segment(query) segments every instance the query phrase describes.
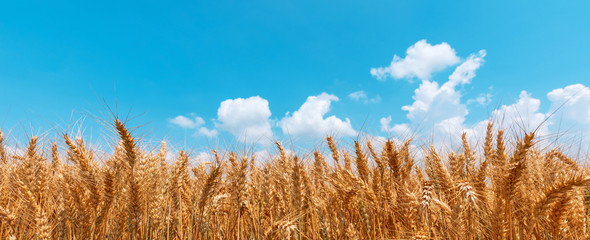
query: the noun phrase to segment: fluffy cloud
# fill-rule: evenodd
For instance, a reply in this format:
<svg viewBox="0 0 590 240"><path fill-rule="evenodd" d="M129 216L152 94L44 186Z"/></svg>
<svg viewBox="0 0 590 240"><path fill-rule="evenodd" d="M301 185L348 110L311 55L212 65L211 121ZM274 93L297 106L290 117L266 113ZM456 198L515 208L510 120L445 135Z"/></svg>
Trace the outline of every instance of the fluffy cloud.
<svg viewBox="0 0 590 240"><path fill-rule="evenodd" d="M198 134L203 135L209 137L213 137L217 136L218 132L216 129L209 129L205 127L202 127L198 129Z"/></svg>
<svg viewBox="0 0 590 240"><path fill-rule="evenodd" d="M590 88L580 84L575 84L560 88L550 91L547 95L551 108L546 112L541 112L541 100L533 97L529 92L522 91L515 103L508 105L503 105L492 112L491 119L497 127L506 130L515 132L532 131L536 130L537 136L553 136L562 137L565 133L570 135L557 141L571 141L575 139L581 138L581 143L588 145L589 139L582 138L590 132ZM484 137L485 127L488 121L485 120L480 122L473 127L465 130L480 139Z"/></svg>
<svg viewBox="0 0 590 240"><path fill-rule="evenodd" d="M403 106L401 109L407 112L406 116L410 123L395 124L391 127L391 117L383 118L380 120L382 130L404 136L417 134L411 130L410 125L420 129L422 133L428 133L439 138L446 138L460 133L464 127L465 118L468 113L466 104L461 101L462 93L456 89L458 86L469 84L476 75L475 72L483 64L486 51L482 50L477 53L472 54L458 66L455 69L446 82L441 85L437 82L423 79L419 87L415 90L413 98L414 102L410 105ZM447 44L444 48L452 49Z"/></svg>
<svg viewBox="0 0 590 240"><path fill-rule="evenodd" d="M390 125L392 121L391 115L390 117L389 115L388 117L380 119L381 130L387 132L391 131L391 129Z"/></svg>
<svg viewBox="0 0 590 240"><path fill-rule="evenodd" d="M542 135L548 133L547 124L540 126L546 118L546 114L539 112L541 103L540 99L533 98L527 91L521 91L519 98L514 104L501 106L500 108L493 111L491 118L498 127L504 129L509 129L517 131L521 130L532 131L539 127L538 133Z"/></svg>
<svg viewBox="0 0 590 240"><path fill-rule="evenodd" d="M402 110L407 111L407 118L412 122L416 123L420 122L424 125L429 126L433 124L452 117L461 116L465 116L468 112L465 105L460 102L461 94L454 89L454 87L448 87L451 85L444 84L441 86L436 82L431 82L425 79L415 91L413 98L414 102L410 105L403 106Z"/></svg>
<svg viewBox="0 0 590 240"><path fill-rule="evenodd" d="M458 66L448 78L448 81L441 85L438 82L427 80L426 77L430 77L431 71L424 75L421 83L415 91L413 96L414 102L410 105L403 106L401 109L407 112L407 117L410 123L395 124L391 127L391 117L383 118L380 121L382 131L391 132L402 136L415 135L416 133L411 130L410 125L418 127L425 133L431 133L438 137L447 137L461 132L464 127L463 124L468 113L467 107L461 100L462 94L456 88L462 85L469 84L476 75L475 72L483 64L486 51L481 49L478 53L472 54ZM433 56L440 56L442 52L446 52L457 58L454 51L448 44L444 43L433 46L424 46L425 42L420 41L408 49L408 53L407 60L411 55L413 60L418 59L415 55L422 56L426 54L416 54L418 45L423 49L429 49L440 54L433 54ZM431 67L428 69L441 69L452 64L450 60L447 64L440 64L437 68ZM425 65L434 66L431 62ZM429 59L424 57L421 59Z"/></svg>
<svg viewBox="0 0 590 240"><path fill-rule="evenodd" d="M391 116L385 117L380 120L381 130L403 136L422 134L432 134L431 138L424 136L423 140L437 142L444 141L447 145L457 143L462 132L467 132L471 142L477 142L483 139L488 122L492 121L496 128L519 133L523 131L536 131L538 136L556 136L562 138L564 132L572 135L558 141L570 141L579 139L580 146L590 146L590 140L582 138L590 133L590 88L581 84L575 84L553 90L546 95L550 105L549 112L541 111L541 100L533 97L529 92L522 91L514 103L503 105L491 112L490 120L479 121L469 127L464 124L469 113L467 104L476 103L487 106L491 101L491 93L481 94L476 98L462 101L462 93L457 88L472 82L476 72L483 64L486 51L482 50L470 56L457 66L446 82L441 85L437 82L429 80L431 74L455 63L455 52L445 43L433 46L424 41L420 41L408 49L406 57L402 59L396 56L389 67L372 69L371 74L379 79L385 78L390 76L394 78L409 78L416 77L423 80L414 93L413 103L402 107L407 114L408 123L392 124ZM432 59L446 59L449 61L436 61ZM428 52L438 52L439 54L425 54ZM363 98L362 94L358 94L358 99ZM447 58L441 56L452 56Z"/></svg>
<svg viewBox="0 0 590 240"><path fill-rule="evenodd" d="M271 129L270 119L271 113L268 101L258 96L254 96L246 99L243 98L231 99L226 100L221 103L217 114L219 123L215 124L221 129L228 131L237 139L242 142L252 143L259 142L265 138L271 138L273 135Z"/></svg>
<svg viewBox="0 0 590 240"><path fill-rule="evenodd" d="M335 116L324 117L330 110L331 101L339 101L338 97L325 93L323 93L317 96L312 96L308 97L305 103L296 111L291 115L287 114L279 123L279 125L285 134L297 136L322 137L326 134L334 134L344 136L352 136L356 135L356 131L352 127L349 119L347 118L344 120L340 119Z"/></svg>
<svg viewBox="0 0 590 240"><path fill-rule="evenodd" d="M190 128L188 129L196 128L204 124L204 120L200 117L196 116L194 116L191 118L186 117L181 115L169 120L169 122L175 125L179 126L183 128Z"/></svg>
<svg viewBox="0 0 590 240"><path fill-rule="evenodd" d="M448 118L444 117L423 120L432 124L432 128L424 126L420 132L434 135L432 140L437 141L443 140L447 143L457 143L461 133L466 132L470 141L474 143L481 142L484 137L487 125L490 120L494 123L495 127L519 134L525 131L536 131L537 136L545 140L547 136L558 137L558 141L576 142L584 146L590 145L590 139L583 138L590 133L590 88L581 84L575 84L552 90L546 95L550 105L548 112L541 111L542 101L526 91L521 91L514 103L503 105L492 111L490 119L477 122L471 126L465 126L465 114L460 113L453 117ZM412 131L407 123L391 125L391 117L381 118L381 126L383 131L395 133L403 136ZM409 112L408 117L413 127L421 123L417 118L412 121ZM431 111L435 109L432 105L425 104L425 109ZM424 116L429 119L430 115L420 112ZM408 110L418 111L416 107ZM431 91L435 96L438 91ZM490 97L486 95L486 102ZM415 112L414 116L420 115ZM433 116L440 116L438 113ZM544 143L551 143L552 140Z"/></svg>
<svg viewBox="0 0 590 240"><path fill-rule="evenodd" d="M414 92L414 103L402 107L410 123L392 124L391 115L380 120L382 130L400 135L417 134L432 134L432 141L447 141L456 142L461 132L467 132L471 139L482 140L488 120L479 121L469 127L465 125L465 120L469 112L466 105L475 102L486 106L491 100L491 94L480 94L479 98L462 101L462 94L458 89L461 85L470 84L476 73L483 63L486 53L484 49L471 55L461 63L449 77L447 82L440 85L436 81L423 80L419 87ZM541 111L541 100L533 97L529 92L522 91L514 103L501 106L492 112L490 118L497 128L515 132L528 131L536 131L538 136L549 136L554 133L571 130L572 133L584 135L590 132L590 88L580 84L576 84L553 90L547 94L551 106L548 112ZM419 128L419 133L412 131Z"/></svg>
<svg viewBox="0 0 590 240"><path fill-rule="evenodd" d="M391 116L388 116L388 117L380 119L381 130L385 132L389 132L394 133L399 136L410 136L414 133L413 132L410 127L407 123L400 124L396 124L390 127L392 120Z"/></svg>
<svg viewBox="0 0 590 240"><path fill-rule="evenodd" d="M564 88L559 88L552 91L547 94L548 99L551 101L551 110L553 111L557 110L556 114L556 118L572 125L585 125L590 123L590 88L587 87L581 84L568 85Z"/></svg>
<svg viewBox="0 0 590 240"><path fill-rule="evenodd" d="M440 71L459 62L460 60L458 56L456 56L455 50L450 47L450 45L444 42L440 44L431 45L425 40L421 40L416 43L407 49L405 59L395 55L390 65L386 67L372 68L370 71L371 75L380 80L384 80L388 77L392 77L396 79L405 78L409 79L414 78L425 79L429 79L432 73Z"/></svg>
<svg viewBox="0 0 590 240"><path fill-rule="evenodd" d="M475 72L482 64L486 53L484 49L475 54L470 55L464 62L459 65L449 77L449 80L441 86L435 81L423 80L419 87L415 91L415 95L413 96L414 102L410 105L403 106L401 109L407 111L407 118L411 121L415 123L419 122L428 127L454 117L454 122L458 121L460 118L464 118L468 113L466 105L461 102L462 94L455 89L459 85L469 84L472 78L475 77Z"/></svg>
<svg viewBox="0 0 590 240"><path fill-rule="evenodd" d="M449 81L445 84L450 85L447 87L453 87L459 84L469 84L475 76L475 71L482 65L484 61L484 57L486 56L486 50L481 50L476 54L472 54L460 65L459 65L449 77Z"/></svg>
<svg viewBox="0 0 590 240"><path fill-rule="evenodd" d="M373 98L369 98L365 92L361 90L362 91L357 91L352 93L348 95L349 98L359 102L366 103L364 104L371 103L377 103L381 101L381 97L378 95L377 95Z"/></svg>
<svg viewBox="0 0 590 240"><path fill-rule="evenodd" d="M587 146L580 150L582 150L590 152L590 138L586 137L590 135L590 88L581 84L576 84L556 89L548 93L547 96L551 103L550 111L546 114L552 117L549 120L549 127L550 131L560 137L562 141L575 142L579 143L582 146Z"/></svg>

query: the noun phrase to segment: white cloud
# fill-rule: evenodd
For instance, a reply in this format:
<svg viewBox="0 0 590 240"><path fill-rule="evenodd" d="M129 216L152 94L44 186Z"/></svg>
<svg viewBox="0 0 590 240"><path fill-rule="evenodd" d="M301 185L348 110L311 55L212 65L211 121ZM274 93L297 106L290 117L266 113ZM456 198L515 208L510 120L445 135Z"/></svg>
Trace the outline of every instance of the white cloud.
<svg viewBox="0 0 590 240"><path fill-rule="evenodd" d="M201 117L195 116L195 115L191 113L191 117L186 117L182 115L180 115L172 119L169 119L169 122L173 124L181 127L187 129L198 129L195 134L195 136L200 134L209 137L213 137L217 136L218 132L216 129L209 129L203 126L205 122Z"/></svg>
<svg viewBox="0 0 590 240"><path fill-rule="evenodd" d="M215 161L214 157L211 153L205 152L199 152L195 158L197 161L197 163L207 163L207 162L211 163Z"/></svg>
<svg viewBox="0 0 590 240"><path fill-rule="evenodd" d="M427 80L424 80L415 91L413 98L414 102L410 105L403 106L402 109L408 112L407 117L412 123L420 123L423 125L428 126L446 119L457 116L465 116L468 112L465 105L460 102L461 94L453 88L449 88L449 85L438 86L440 85L436 82L431 82Z"/></svg>
<svg viewBox="0 0 590 240"><path fill-rule="evenodd" d="M584 125L590 123L590 88L587 87L581 84L576 84L556 89L548 93L547 96L551 103L551 111L557 110L556 117L565 122L574 125Z"/></svg>
<svg viewBox="0 0 590 240"><path fill-rule="evenodd" d="M297 136L322 137L326 134L333 134L345 136L352 136L356 135L356 131L352 127L349 119L347 118L344 120L340 119L335 116L324 117L330 110L331 101L339 101L338 97L325 93L323 93L317 96L310 96L302 106L290 116L287 114L279 123L279 125L285 134Z"/></svg>
<svg viewBox="0 0 590 240"><path fill-rule="evenodd" d="M410 123L404 123L391 125L391 117L381 119L381 130L389 132L404 136L413 135L417 134L411 128L419 129L421 133L432 134L434 141L456 137L465 129L464 125L465 119L469 112L465 103L461 102L462 94L457 87L470 83L475 76L475 72L483 64L486 51L481 49L478 53L472 54L458 66L455 69L446 82L441 85L437 82L424 79L415 91L413 96L414 102L409 105L403 106L402 110L407 111L407 118ZM451 49L449 45L444 48Z"/></svg>
<svg viewBox="0 0 590 240"><path fill-rule="evenodd" d="M538 133L542 135L548 133L547 126L546 124L542 126L541 125L547 116L543 113L539 113L541 102L539 99L533 98L527 91L521 91L519 98L514 104L508 105L504 105L492 112L492 119L499 128L506 129L511 129L517 131L521 130L530 131L534 130L538 127L541 126Z"/></svg>
<svg viewBox="0 0 590 240"><path fill-rule="evenodd" d="M466 105L461 102L462 94L456 90L457 85L469 84L472 78L475 77L475 72L481 65L486 54L485 50L481 50L478 54L473 54L459 66L455 70L449 77L449 80L441 86L436 82L433 81L423 80L419 87L415 90L414 101L411 105L403 106L402 109L408 112L407 117L412 123L420 123L426 127L430 127L437 123L442 127L449 127L449 119L453 118L452 122L456 124L459 120L463 119L468 113ZM443 123L446 119L448 121Z"/></svg>
<svg viewBox="0 0 590 240"><path fill-rule="evenodd" d="M213 137L217 136L218 132L216 129L209 129L205 127L200 127L198 131L199 134L202 135L209 137Z"/></svg>
<svg viewBox="0 0 590 240"><path fill-rule="evenodd" d="M194 116L191 118L186 117L181 115L169 120L170 123L174 124L183 128L190 128L188 129L196 128L204 124L204 120L200 117L196 116Z"/></svg>
<svg viewBox="0 0 590 240"><path fill-rule="evenodd" d="M380 95L377 95L373 98L369 98L365 92L361 90L352 93L348 95L348 97L356 101L361 102L366 104L369 103L377 103L381 101L381 99Z"/></svg>
<svg viewBox="0 0 590 240"><path fill-rule="evenodd" d="M386 118L381 118L380 120L381 130L387 132L391 131L391 129L390 125L392 121L391 115Z"/></svg>
<svg viewBox="0 0 590 240"><path fill-rule="evenodd" d="M5 145L4 146L5 150L7 155L13 155L22 156L27 152L21 147L16 147Z"/></svg>
<svg viewBox="0 0 590 240"><path fill-rule="evenodd" d="M176 161L177 156L179 155L179 151L176 149L169 148L166 152L165 159L167 163L171 164Z"/></svg>
<svg viewBox="0 0 590 240"><path fill-rule="evenodd" d="M571 147L574 142L585 148L581 150L590 152L590 138L586 137L590 135L590 88L581 84L575 84L556 89L548 93L547 96L551 103L550 111L546 115L552 115L549 121L549 130L553 133L559 133L555 136L562 138L561 141L567 141Z"/></svg>
<svg viewBox="0 0 590 240"><path fill-rule="evenodd" d="M370 72L372 76L380 80L384 80L388 77L392 77L396 79L404 78L411 79L415 77L421 79L429 79L432 73L440 71L459 62L460 58L455 55L455 50L450 47L450 45L444 42L440 44L431 45L425 40L421 40L416 43L407 49L405 59L395 55L390 65L386 67L372 68Z"/></svg>
<svg viewBox="0 0 590 240"><path fill-rule="evenodd" d="M271 115L268 101L258 96L254 96L246 99L242 98L223 100L218 110L218 127L231 133L234 137L240 141L249 143L258 142L266 138L270 138L273 136L269 119Z"/></svg>
<svg viewBox="0 0 590 240"><path fill-rule="evenodd" d="M548 124L544 123L547 114L540 112L541 100L531 97L531 94L525 91L521 91L518 98L513 104L503 105L492 111L489 121L488 119L477 122L470 127L458 123L452 124L447 135L453 138L449 140L456 142L459 141L459 134L466 132L469 141L473 144L482 142L485 136L487 125L491 120L495 128L504 130L510 135L515 134L519 135L524 131L528 132L536 130L536 137L547 136L550 132L548 129ZM454 135L452 131L455 131Z"/></svg>
<svg viewBox="0 0 590 240"><path fill-rule="evenodd" d="M481 50L476 54L472 54L460 65L459 65L449 77L449 81L445 84L450 84L449 88L459 84L468 84L472 81L470 80L475 77L475 71L482 65L484 61L484 57L486 56L486 50Z"/></svg>
<svg viewBox="0 0 590 240"><path fill-rule="evenodd" d="M490 104L492 100L492 94L488 93L482 93L476 98L472 99L468 99L467 102L468 106L470 104L476 103L481 106L486 106Z"/></svg>
<svg viewBox="0 0 590 240"><path fill-rule="evenodd" d="M526 91L521 91L514 103L501 106L491 113L490 119L477 122L471 126L465 126L465 115L461 114L451 118L430 120L435 125L431 128L422 128L420 133L432 134L434 142L443 140L448 144L458 143L461 132L466 132L471 143L481 142L485 136L486 126L491 119L496 129L503 129L510 133L522 134L523 131L535 131L539 139L548 139L545 137L560 137L557 142L574 142L583 146L588 146L590 139L585 138L590 132L590 88L580 84L576 84L552 90L546 95L551 105L547 112L541 111L541 100L534 97ZM381 119L382 131L397 133L407 131L408 124L396 124L391 128L391 117ZM414 125L420 124L416 121L409 122ZM550 144L552 139L543 143Z"/></svg>
<svg viewBox="0 0 590 240"><path fill-rule="evenodd" d="M261 163L268 162L274 155L274 153L273 153L268 150L261 150L259 151L255 151L254 154L255 159L255 163ZM290 154L290 150L288 149L286 149L286 151L289 155Z"/></svg>
<svg viewBox="0 0 590 240"><path fill-rule="evenodd" d="M453 61L441 61L438 65L429 61L430 57L425 53L440 45L439 52L450 52L449 56L455 56L454 51L445 43L433 46L429 45L423 40L408 49L408 55L403 59L396 56L390 67L371 69L371 74L379 79L383 79L390 76L394 78L409 78L416 77L423 80L414 93L412 104L403 106L402 110L407 111L408 122L393 124L391 116L380 119L381 131L403 135L427 134L423 140L432 141L436 144L442 142L453 145L458 142L461 133L466 132L471 142L481 142L485 134L486 126L490 120L494 123L495 127L520 134L524 131L528 132L536 130L536 134L542 139L553 136L561 137L564 132L574 134L558 141L570 141L579 139L580 146L589 146L590 140L583 138L590 133L590 88L581 84L575 84L550 91L547 95L550 105L549 112L541 111L541 100L534 97L526 91L521 91L517 99L512 104L502 105L491 113L490 119L477 122L468 128L465 124L468 113L467 104L477 103L482 106L489 105L492 97L491 93L482 93L475 99L462 100L463 95L459 89L463 85L470 84L476 72L484 62L486 51L482 50L470 56L457 66L446 82L441 85L437 82L429 80L431 74L453 64ZM363 98L363 94L358 94L357 99Z"/></svg>
<svg viewBox="0 0 590 240"><path fill-rule="evenodd" d="M410 127L407 123L399 124L395 124L394 126L390 126L392 121L391 115L386 118L381 118L380 120L381 130L385 132L389 132L397 134L399 136L410 136L414 133L413 132Z"/></svg>
<svg viewBox="0 0 590 240"><path fill-rule="evenodd" d="M348 95L351 99L359 101L367 100L368 98L365 92L361 90L362 91L357 91L352 93Z"/></svg>

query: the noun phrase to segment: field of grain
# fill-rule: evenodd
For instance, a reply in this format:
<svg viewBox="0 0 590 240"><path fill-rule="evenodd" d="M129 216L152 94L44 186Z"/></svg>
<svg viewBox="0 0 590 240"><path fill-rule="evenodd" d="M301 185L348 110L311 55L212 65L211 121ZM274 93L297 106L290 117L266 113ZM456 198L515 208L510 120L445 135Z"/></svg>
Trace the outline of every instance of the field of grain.
<svg viewBox="0 0 590 240"><path fill-rule="evenodd" d="M0 239L582 239L590 237L588 185L590 179L586 168L577 163L587 159L572 159L556 149L540 147L533 132L509 137L515 141L506 141L503 131L490 124L480 147L470 146L465 135L461 139L464 145L456 152L443 153L438 146L423 147L424 154L418 160L411 147L411 141L400 142L388 140L379 151L368 140L357 142L348 150L329 136L319 149L328 149L296 155L278 142L271 151L278 153L270 159L262 161L251 155L220 149L213 151L214 161L192 163L190 154L182 150L173 162L166 160L167 151L165 142L158 151L147 151L125 124L116 119L112 124L118 135L119 141L111 155L100 154L86 145L81 137L63 134L62 138L45 140L51 146L43 146L39 138L31 137L27 147L20 153L10 152L0 134Z"/></svg>

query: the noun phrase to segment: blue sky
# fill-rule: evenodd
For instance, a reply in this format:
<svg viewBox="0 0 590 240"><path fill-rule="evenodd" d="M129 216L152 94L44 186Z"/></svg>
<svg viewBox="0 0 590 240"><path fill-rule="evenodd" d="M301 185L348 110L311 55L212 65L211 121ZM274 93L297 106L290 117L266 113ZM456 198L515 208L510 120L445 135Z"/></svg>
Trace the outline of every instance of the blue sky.
<svg viewBox="0 0 590 240"><path fill-rule="evenodd" d="M533 126L564 99L572 99L560 121L585 131L590 128L589 60L590 18L588 1L356 1L183 1L171 2L139 1L135 2L105 1L87 3L56 1L13 1L0 3L0 116L2 130L17 135L32 129L36 135L56 127L63 129L72 124L71 115L78 119L88 113L97 115L102 106L98 98L104 98L113 108L116 102L120 113L140 117L132 121L140 133L154 139L165 138L180 145L199 146L246 136L257 139L276 137L303 139L332 132L347 137L362 131L377 136L394 136L406 133L437 132L441 122L474 131L496 108L519 113L510 117L527 115ZM471 57L481 57L473 77L453 87L441 107L428 102L426 112L436 110L445 113L464 107L467 112L459 114L464 120L447 121L451 116L431 118L428 112L418 119L410 119L408 110L401 109L418 101L414 92L426 83L444 84L458 67ZM419 61L433 61L432 69L420 70L424 75L412 73L413 64L405 64L407 74L389 75L380 80L369 71L374 68L391 66L394 54L403 60L408 56L407 49L426 45L424 56L428 56L429 47L447 47L453 51L441 54L451 59L441 63L434 59L419 58L417 66L424 66ZM558 125L555 121L543 131L548 134L555 133ZM181 115L191 121L172 121ZM89 128L94 129L94 120L86 119ZM224 100L226 115L220 115ZM538 104L538 110L523 113ZM547 95L554 90L552 100ZM366 99L357 91L364 91Z"/></svg>

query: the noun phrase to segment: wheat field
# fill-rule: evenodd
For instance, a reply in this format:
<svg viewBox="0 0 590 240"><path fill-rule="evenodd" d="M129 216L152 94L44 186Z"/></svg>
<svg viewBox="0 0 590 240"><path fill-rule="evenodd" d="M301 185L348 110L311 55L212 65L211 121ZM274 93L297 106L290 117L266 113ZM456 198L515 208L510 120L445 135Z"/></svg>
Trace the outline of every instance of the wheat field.
<svg viewBox="0 0 590 240"><path fill-rule="evenodd" d="M455 152L438 150L439 146L422 147L424 153L418 160L409 140L402 142L390 140L380 143L379 152L372 141L355 141L353 147L343 147L330 137L315 151L297 155L278 142L271 150L277 154L263 161L252 155L220 149L211 151L214 160L192 163L190 154L181 150L173 161L167 161L166 143L162 142L160 149L148 151L132 133L126 123L114 119L112 126L119 138L111 154L100 154L86 145L82 137L63 134L61 139L48 139L45 147L39 138L32 136L22 153L11 152L0 133L0 239L551 239L582 239L590 237L589 212L590 207L588 170L580 164L584 159L572 159L557 149L540 147L533 133L511 136L514 141L507 141L503 131L490 124L480 147L470 146L466 135L462 134L462 146Z"/></svg>

